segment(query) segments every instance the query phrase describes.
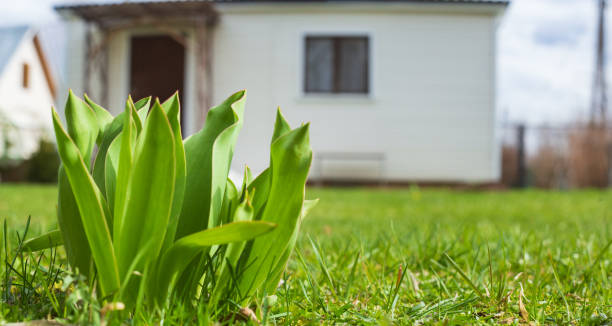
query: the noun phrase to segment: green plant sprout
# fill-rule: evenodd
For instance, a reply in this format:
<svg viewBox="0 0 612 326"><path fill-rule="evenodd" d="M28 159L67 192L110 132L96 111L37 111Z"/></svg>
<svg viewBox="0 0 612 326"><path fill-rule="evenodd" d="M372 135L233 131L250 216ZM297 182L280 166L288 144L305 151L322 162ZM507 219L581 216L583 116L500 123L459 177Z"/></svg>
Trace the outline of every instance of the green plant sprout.
<svg viewBox="0 0 612 326"><path fill-rule="evenodd" d="M308 124L292 129L278 110L271 145L270 166L254 179L247 167L242 187L237 188L228 176L235 143L242 125L246 91L239 91L209 111L203 129L182 141L179 98L177 93L162 103L149 97L135 102L128 97L124 112L115 117L85 95L84 101L70 92L65 108L66 128L62 124L56 110L52 110L53 124L62 165L59 170L57 216L59 229L25 242L24 247L34 251L63 244L71 267L98 288L97 296L110 302L121 302L129 309L145 304L163 310L172 298L188 302L204 299L209 310L216 310L221 300L246 305L273 293L295 245L302 218L317 201L305 200L305 185L312 158Z"/></svg>

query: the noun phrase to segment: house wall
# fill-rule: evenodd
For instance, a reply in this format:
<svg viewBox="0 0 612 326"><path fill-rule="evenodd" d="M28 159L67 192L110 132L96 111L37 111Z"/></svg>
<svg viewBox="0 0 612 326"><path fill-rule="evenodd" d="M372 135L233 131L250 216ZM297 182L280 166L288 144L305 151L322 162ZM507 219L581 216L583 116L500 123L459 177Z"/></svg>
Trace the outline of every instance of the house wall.
<svg viewBox="0 0 612 326"><path fill-rule="evenodd" d="M302 4L284 5L219 5L220 19L214 34L213 59L213 103L219 103L237 89L248 89L245 123L237 144L233 164L233 169L242 170L247 163L257 173L269 165L269 144L272 133L276 107L280 105L289 122L295 126L302 122L311 122L311 142L315 158L311 177L317 179L323 172L325 177L373 178L382 173L385 178L395 181L460 182L492 182L499 179L500 151L495 131L495 45L497 20L504 7L495 6L380 4L361 5ZM370 36L370 93L366 95L315 95L303 93L304 39L305 35L356 35ZM386 157L384 162L360 160L320 161L316 157L324 152L343 153L380 153Z"/></svg>
<svg viewBox="0 0 612 326"><path fill-rule="evenodd" d="M13 145L9 155L16 159L27 158L38 149L40 137L51 137L51 107L54 101L45 76L42 65L35 48L32 35L28 32L4 69L0 74L0 113L6 116L11 124L17 128L16 132L11 132L9 136ZM23 70L23 63L27 63L29 67L29 88L24 88L22 82ZM0 138L0 147L5 142ZM4 152L0 148L0 153Z"/></svg>

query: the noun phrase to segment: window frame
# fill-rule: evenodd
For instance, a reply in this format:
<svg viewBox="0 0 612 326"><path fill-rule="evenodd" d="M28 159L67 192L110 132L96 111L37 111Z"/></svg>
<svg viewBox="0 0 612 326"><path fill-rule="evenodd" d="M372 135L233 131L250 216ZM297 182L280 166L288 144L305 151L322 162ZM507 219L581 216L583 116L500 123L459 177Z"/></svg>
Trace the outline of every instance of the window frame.
<svg viewBox="0 0 612 326"><path fill-rule="evenodd" d="M302 42L302 72L303 76L302 81L302 93L307 96L326 95L343 95L368 96L372 94L371 75L371 65L372 56L371 43L372 37L367 33L341 33L329 34L305 33ZM365 73L365 89L358 91L348 91L340 89L340 65L341 60L339 55L336 54L341 52L341 42L344 40L350 40L353 39L364 39L366 44L365 51L366 60L364 69ZM308 39L320 39L331 40L333 44L333 56L332 87L331 91L317 91L308 89Z"/></svg>
<svg viewBox="0 0 612 326"><path fill-rule="evenodd" d="M21 78L22 83L22 88L26 90L30 88L31 70L30 66L28 62L23 62L22 65L22 73Z"/></svg>

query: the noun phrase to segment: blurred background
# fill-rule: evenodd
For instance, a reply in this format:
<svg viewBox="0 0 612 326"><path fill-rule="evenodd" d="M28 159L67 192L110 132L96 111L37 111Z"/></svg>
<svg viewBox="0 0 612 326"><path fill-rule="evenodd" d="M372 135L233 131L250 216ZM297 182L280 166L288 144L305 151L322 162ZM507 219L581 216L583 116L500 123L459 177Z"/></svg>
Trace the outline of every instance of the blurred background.
<svg viewBox="0 0 612 326"><path fill-rule="evenodd" d="M280 106L290 123L311 122L311 140L314 153L311 183L456 185L482 187L534 187L553 188L605 187L612 184L612 139L608 126L607 67L609 32L605 0L536 0L264 1L250 0L168 1L106 1L21 0L0 2L0 181L54 182L58 164L51 131L49 107L54 104L61 112L69 88L79 95L85 93L116 115L120 112L129 93L135 98L151 95L164 99L178 89L182 99L184 134L188 135L200 129L208 109L243 87L249 91L244 125L231 168L239 175L246 163L257 173L268 165L269 145L276 107Z"/></svg>

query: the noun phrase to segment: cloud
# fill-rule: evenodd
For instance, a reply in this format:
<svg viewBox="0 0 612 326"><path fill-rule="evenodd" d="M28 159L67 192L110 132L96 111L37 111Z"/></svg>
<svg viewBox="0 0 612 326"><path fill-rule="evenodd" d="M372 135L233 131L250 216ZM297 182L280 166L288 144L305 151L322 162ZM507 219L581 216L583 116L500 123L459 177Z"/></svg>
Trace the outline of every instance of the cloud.
<svg viewBox="0 0 612 326"><path fill-rule="evenodd" d="M588 112L588 107L592 76L595 21L595 1L575 0L514 0L505 17L499 30L498 73L498 104L509 120L536 123L560 124L569 121Z"/></svg>
<svg viewBox="0 0 612 326"><path fill-rule="evenodd" d="M552 21L547 21L536 27L533 36L536 43L553 46L559 45L563 45L571 47L577 46L580 39L584 36L587 31L585 22L579 21L550 20Z"/></svg>
<svg viewBox="0 0 612 326"><path fill-rule="evenodd" d="M6 26L9 25L20 25L24 24L35 25L43 25L53 21L58 21L59 17L52 9L53 4L57 3L57 0L24 0L12 1L6 0L0 3L0 25Z"/></svg>

